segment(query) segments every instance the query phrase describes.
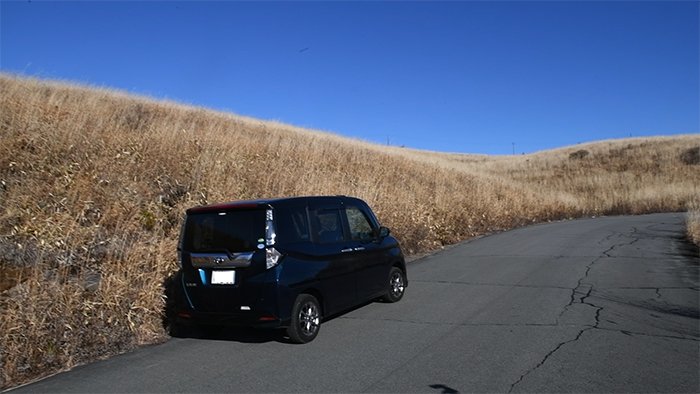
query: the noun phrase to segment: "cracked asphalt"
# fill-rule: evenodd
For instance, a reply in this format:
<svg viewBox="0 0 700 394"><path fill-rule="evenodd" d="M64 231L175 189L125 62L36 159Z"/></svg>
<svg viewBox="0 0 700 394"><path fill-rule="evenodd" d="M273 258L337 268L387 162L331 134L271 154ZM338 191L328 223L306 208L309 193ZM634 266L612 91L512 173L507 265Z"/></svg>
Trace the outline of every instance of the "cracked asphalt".
<svg viewBox="0 0 700 394"><path fill-rule="evenodd" d="M696 249L683 240L683 214L656 214L652 215L587 219L532 226L473 240L408 264L409 284L405 298L397 304L371 303L325 322L317 339L308 345L289 345L277 335L247 330L228 330L200 338L174 338L166 343L77 368L16 390L20 392L407 392L445 393L466 392L700 392L700 257Z"/></svg>

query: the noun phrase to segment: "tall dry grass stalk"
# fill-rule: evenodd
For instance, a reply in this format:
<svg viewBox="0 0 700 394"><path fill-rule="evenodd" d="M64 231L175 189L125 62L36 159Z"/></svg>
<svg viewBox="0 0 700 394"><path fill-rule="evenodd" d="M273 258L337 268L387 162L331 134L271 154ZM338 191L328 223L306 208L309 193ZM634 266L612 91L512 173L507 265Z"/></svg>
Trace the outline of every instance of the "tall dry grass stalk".
<svg viewBox="0 0 700 394"><path fill-rule="evenodd" d="M700 146L698 135L615 141L514 157L441 154L380 146L313 131L170 103L153 101L103 89L93 89L2 75L0 81L0 270L3 276L0 298L0 387L8 387L79 363L166 339L162 326L163 282L177 267L175 246L183 211L193 205L250 198L344 193L365 199L402 242L405 252L416 255L480 234L548 220L591 215L684 210L691 197L699 195L700 167L679 158L691 146ZM586 150L588 154L570 155L578 150Z"/></svg>

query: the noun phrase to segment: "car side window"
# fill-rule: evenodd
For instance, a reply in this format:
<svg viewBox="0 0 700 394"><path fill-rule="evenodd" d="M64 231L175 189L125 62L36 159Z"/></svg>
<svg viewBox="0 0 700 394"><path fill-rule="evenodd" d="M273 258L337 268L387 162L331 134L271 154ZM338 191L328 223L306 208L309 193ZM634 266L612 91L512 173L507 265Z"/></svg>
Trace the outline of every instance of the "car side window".
<svg viewBox="0 0 700 394"><path fill-rule="evenodd" d="M318 209L310 211L310 217L316 242L321 243L332 243L344 240L343 229L341 218L341 213L339 209Z"/></svg>
<svg viewBox="0 0 700 394"><path fill-rule="evenodd" d="M300 242L305 242L310 240L309 226L308 226L305 207L293 207L283 211L275 217L279 224L275 227L281 240L289 243Z"/></svg>
<svg viewBox="0 0 700 394"><path fill-rule="evenodd" d="M371 240L374 236L374 232L371 224L366 216L359 208L350 206L345 209L352 240L363 240L361 241Z"/></svg>

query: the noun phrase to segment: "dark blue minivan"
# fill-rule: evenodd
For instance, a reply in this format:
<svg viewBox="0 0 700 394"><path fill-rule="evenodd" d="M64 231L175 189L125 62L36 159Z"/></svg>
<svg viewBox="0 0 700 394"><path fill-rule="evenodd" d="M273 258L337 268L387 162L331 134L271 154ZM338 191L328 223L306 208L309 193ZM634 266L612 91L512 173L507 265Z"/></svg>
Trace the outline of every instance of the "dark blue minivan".
<svg viewBox="0 0 700 394"><path fill-rule="evenodd" d="M381 226L369 206L360 199L342 196L323 196L270 199L234 202L188 209L179 244L181 295L177 302L175 316L178 324L237 325L286 328L290 340L303 344L314 339L318 333L322 319L380 297L389 303L402 299L407 282L405 262L398 241L390 235L389 229Z"/></svg>

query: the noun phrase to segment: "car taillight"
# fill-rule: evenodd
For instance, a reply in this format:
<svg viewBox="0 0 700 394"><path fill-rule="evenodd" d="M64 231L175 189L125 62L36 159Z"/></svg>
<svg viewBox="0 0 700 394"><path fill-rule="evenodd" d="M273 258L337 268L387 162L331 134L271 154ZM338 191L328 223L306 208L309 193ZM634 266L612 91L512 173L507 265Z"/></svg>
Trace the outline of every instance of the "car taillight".
<svg viewBox="0 0 700 394"><path fill-rule="evenodd" d="M266 246L273 246L276 241L276 235L274 223L273 209L268 209L266 212L266 225L265 223Z"/></svg>
<svg viewBox="0 0 700 394"><path fill-rule="evenodd" d="M266 224L265 228L266 232L266 237L265 241L266 247L266 268L268 269L272 268L278 264L279 260L282 256L282 254L274 248L276 241L276 235L274 223L274 215L272 209L268 209L266 212Z"/></svg>
<svg viewBox="0 0 700 394"><path fill-rule="evenodd" d="M268 247L266 250L266 268L268 269L272 268L278 264L279 260L282 256L282 254L273 247Z"/></svg>

